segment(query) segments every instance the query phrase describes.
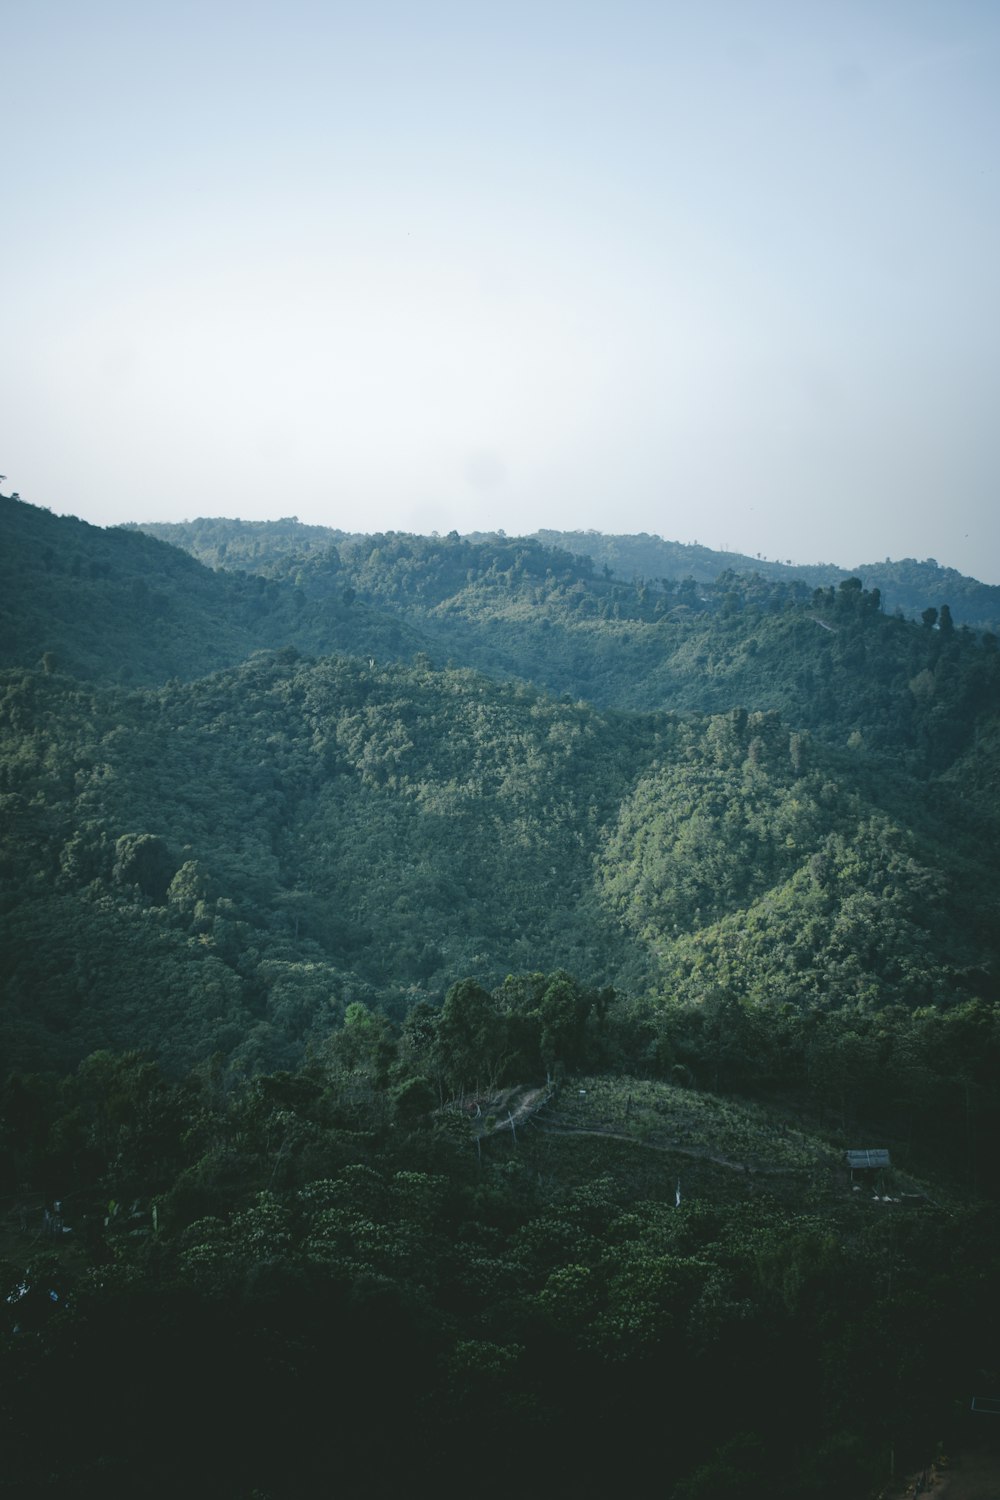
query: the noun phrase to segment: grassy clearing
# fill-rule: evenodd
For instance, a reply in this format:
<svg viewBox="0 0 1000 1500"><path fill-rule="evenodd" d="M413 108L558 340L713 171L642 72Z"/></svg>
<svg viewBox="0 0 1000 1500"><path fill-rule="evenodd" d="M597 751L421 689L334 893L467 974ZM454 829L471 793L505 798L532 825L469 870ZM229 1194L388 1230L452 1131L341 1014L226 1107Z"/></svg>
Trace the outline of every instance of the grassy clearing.
<svg viewBox="0 0 1000 1500"><path fill-rule="evenodd" d="M603 1130L630 1135L648 1144L701 1153L757 1172L841 1169L843 1153L818 1138L792 1128L760 1106L747 1102L737 1102L653 1080L595 1076L579 1078L562 1086L548 1116L552 1123L583 1130Z"/></svg>

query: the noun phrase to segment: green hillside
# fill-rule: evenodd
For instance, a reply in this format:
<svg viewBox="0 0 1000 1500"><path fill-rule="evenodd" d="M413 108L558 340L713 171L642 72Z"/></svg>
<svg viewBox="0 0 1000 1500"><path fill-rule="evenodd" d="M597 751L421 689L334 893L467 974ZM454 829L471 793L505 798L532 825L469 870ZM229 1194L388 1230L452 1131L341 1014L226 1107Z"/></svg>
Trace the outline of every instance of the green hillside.
<svg viewBox="0 0 1000 1500"><path fill-rule="evenodd" d="M861 744L939 769L957 754L977 718L997 705L1000 679L993 635L956 628L951 611L936 608L917 626L884 614L879 593L848 577L833 589L724 573L711 582L622 582L596 574L588 559L526 539L479 541L394 535L349 539L306 558L271 557L271 571L317 604L341 589L419 634L433 653L505 681L515 676L603 707L724 712L736 705L759 710L778 709L795 729L807 728L841 743L857 735Z"/></svg>
<svg viewBox="0 0 1000 1500"><path fill-rule="evenodd" d="M648 534L610 535L591 530L566 532L542 529L530 537L509 539L502 534L473 533L461 540L467 544L503 547L509 540L524 546L533 542L551 550L589 559L595 573L629 584L641 581L648 587L687 580L700 585L712 585L724 573L776 583L805 585L809 590L834 587L856 575L869 590L879 590L884 610L918 621L925 609L947 604L956 623L978 631L1000 632L1000 586L984 584L930 558L862 562L851 571L829 563L801 564L668 541ZM182 523L146 523L140 529L187 551L210 567L245 570L270 576L295 561L366 541L364 537L327 527L307 525L292 517L281 521L259 522L204 518Z"/></svg>
<svg viewBox="0 0 1000 1500"><path fill-rule="evenodd" d="M130 528L99 528L0 496L0 666L46 666L84 679L149 685L175 678L187 680L245 660L254 650L292 645L309 650L388 654L411 653L421 645L400 622L387 619L332 586L307 603L299 590L250 574L213 572L182 551Z"/></svg>
<svg viewBox="0 0 1000 1500"><path fill-rule="evenodd" d="M24 1227L6 1232L12 1290L0 1350L7 1480L25 1494L123 1492L300 1496L330 1486L376 1495L435 1487L443 1458L494 1498L530 1477L556 1494L600 1495L615 1485L624 1465L661 1473L660 1491L671 1499L828 1500L877 1488L893 1452L900 1467L917 1467L976 1438L963 1396L994 1354L996 1213L897 1167L851 1180L837 1141L765 1110L626 1074L582 1074L554 1088L512 1132L470 1118L474 1100L441 1109L413 1063L454 1062L473 998L466 986L450 994L437 1023L418 1015L395 1042L360 1007L304 1072L262 1076L224 1092L210 1068L172 1085L141 1057L97 1054L64 1080L12 1079L1 1098L5 1140L19 1132L18 1169L36 1183L74 1183L59 1211L73 1231L57 1249L33 1250L41 1198L19 1200ZM494 998L511 1020L559 1010L566 981L529 975ZM474 1109L503 1111L506 1095L484 1093Z"/></svg>
<svg viewBox="0 0 1000 1500"><path fill-rule="evenodd" d="M37 995L60 1016L60 1040L85 1047L113 1017L118 1042L135 1046L154 1033L179 1046L179 1020L165 1026L154 988L139 977L153 933L196 985L221 990L217 1005L190 998L195 1017L204 1006L229 1036L231 1006L242 1004L278 1050L328 1024L355 982L400 1016L413 989L435 993L466 972L494 981L512 969L564 967L589 982L698 1001L720 985L751 1006L887 1007L992 995L996 937L990 891L996 831L966 811L950 779L938 783L930 806L924 782L876 777L870 760L826 750L773 715L737 713L705 719L604 714L457 670L362 664L351 658L301 659L288 651L191 683L141 693L82 688L58 673L8 673L2 702L8 971L23 1024L34 1026ZM138 1009L115 1000L117 982L147 997ZM136 924L136 944L121 944L120 924ZM201 1055L220 1047L214 1028L206 1029ZM53 943L37 940L46 921L56 929ZM59 940L72 930L72 966ZM91 1002L111 1016L88 1022Z"/></svg>
<svg viewBox="0 0 1000 1500"><path fill-rule="evenodd" d="M529 539L337 535L295 523L192 522L206 563L135 529L102 530L3 500L0 702L0 1199L0 1426L12 1494L268 1496L422 1493L452 1480L497 1497L528 1481L558 1495L607 1495L634 1466L670 1500L858 1500L885 1483L890 1453L914 1469L976 1437L965 1418L971 1390L999 1378L998 1224L1000 654L991 635L961 628L939 604L919 622L892 617L859 578L820 587L729 572L709 582L624 580L573 549ZM845 1150L886 1148L892 1167L851 1180Z"/></svg>
<svg viewBox="0 0 1000 1500"><path fill-rule="evenodd" d="M590 555L597 567L607 567L617 577L629 580L691 577L701 583L712 583L722 572L760 576L776 582L803 582L811 588L837 586L851 576L859 576L867 589L879 589L885 609L918 620L925 609L947 602L956 622L977 630L1000 631L1000 588L966 576L930 558L921 561L911 558L863 562L850 570L827 563L802 564L710 549L696 544L681 544L645 534L618 536L592 532L560 532L544 530L535 534L541 542Z"/></svg>

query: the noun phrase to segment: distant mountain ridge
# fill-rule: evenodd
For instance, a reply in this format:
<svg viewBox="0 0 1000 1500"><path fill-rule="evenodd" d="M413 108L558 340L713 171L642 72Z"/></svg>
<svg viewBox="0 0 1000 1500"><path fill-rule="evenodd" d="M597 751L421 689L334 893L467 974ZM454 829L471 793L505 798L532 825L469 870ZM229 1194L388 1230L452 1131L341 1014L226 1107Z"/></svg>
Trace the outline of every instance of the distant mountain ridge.
<svg viewBox="0 0 1000 1500"><path fill-rule="evenodd" d="M777 580L800 580L814 587L834 585L852 576L860 577L866 589L879 588L885 610L899 610L908 618L919 618L923 610L947 602L956 622L974 629L996 631L1000 622L1000 586L983 583L929 558L923 561L910 558L863 563L849 570L829 563L802 564L714 550L694 544L669 543L657 536L639 535L610 536L602 533L538 531L537 538L577 551L588 552L598 565L608 565L615 576L644 578L690 576L709 583L727 569L741 575L755 573Z"/></svg>
<svg viewBox="0 0 1000 1500"><path fill-rule="evenodd" d="M916 620L928 608L948 603L955 622L975 630L1000 633L1000 587L971 578L930 558L921 561L911 558L863 563L852 569L826 563L800 564L665 540L657 535L540 529L525 539L581 557L589 557L598 571L607 568L612 577L629 581L691 578L709 584L726 572L781 581L800 581L813 588L834 585L854 575L861 578L865 587L879 589L884 609ZM316 556L341 543L359 544L367 534L302 523L296 517L264 522L203 518L181 523L143 523L135 528L187 550L208 566L268 573L291 558ZM502 532L472 532L461 539L475 544L514 541Z"/></svg>
<svg viewBox="0 0 1000 1500"><path fill-rule="evenodd" d="M0 495L0 667L37 664L44 656L49 667L84 679L117 681L137 686L159 684L170 678L188 679L240 663L256 650L287 647L322 653L334 651L410 655L424 643L400 623L335 589L308 601L294 587L255 572L214 571L186 550L132 527L101 528Z"/></svg>
<svg viewBox="0 0 1000 1500"><path fill-rule="evenodd" d="M133 528L104 530L4 499L0 504L0 666L45 667L80 679L138 686L190 680L242 663L259 650L349 655L381 665L417 660L473 669L500 683L518 682L607 711L705 713L778 711L790 725L839 745L850 742L919 770L943 771L968 750L977 731L999 707L997 637L956 625L950 610L929 606L921 625L885 614L879 592L848 576L835 588L725 571L714 582L620 579L587 557L528 538L420 537L397 533L330 540L314 527L309 555L293 549L304 539L298 523L195 522L199 551L225 549L234 566L211 569L178 548ZM249 573L235 562L252 551L259 571ZM991 764L993 740L980 735Z"/></svg>

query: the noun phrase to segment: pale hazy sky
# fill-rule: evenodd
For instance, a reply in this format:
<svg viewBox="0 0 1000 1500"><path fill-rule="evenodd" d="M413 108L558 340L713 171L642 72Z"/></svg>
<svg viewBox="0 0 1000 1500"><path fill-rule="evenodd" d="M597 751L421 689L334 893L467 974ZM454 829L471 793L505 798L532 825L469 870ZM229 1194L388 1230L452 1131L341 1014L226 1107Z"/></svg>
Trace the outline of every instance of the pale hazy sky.
<svg viewBox="0 0 1000 1500"><path fill-rule="evenodd" d="M23 498L100 523L207 515L286 516L362 530L601 528L848 566L890 555L928 557L1000 583L1000 188L1000 0L659 0L493 0L344 3L307 0L0 0L4 100L0 147L0 467Z"/></svg>

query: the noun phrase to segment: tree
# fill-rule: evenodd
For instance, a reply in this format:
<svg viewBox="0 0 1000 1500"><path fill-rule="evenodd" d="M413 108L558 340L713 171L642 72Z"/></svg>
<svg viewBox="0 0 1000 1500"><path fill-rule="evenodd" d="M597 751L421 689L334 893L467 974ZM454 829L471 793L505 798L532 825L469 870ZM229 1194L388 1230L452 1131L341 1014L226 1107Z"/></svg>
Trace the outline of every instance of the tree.
<svg viewBox="0 0 1000 1500"><path fill-rule="evenodd" d="M176 862L162 838L155 834L125 834L116 841L114 865L112 875L116 884L137 886L143 895L159 904L165 899L168 886L177 868Z"/></svg>
<svg viewBox="0 0 1000 1500"><path fill-rule="evenodd" d="M411 1076L402 1080L391 1092L393 1119L397 1125L410 1130L427 1124L430 1116L437 1104L437 1096L430 1082L425 1077Z"/></svg>
<svg viewBox="0 0 1000 1500"><path fill-rule="evenodd" d="M569 1061L573 1059L578 1051L587 1012L589 1008L576 983L569 975L560 972L552 976L539 1003L537 1011L540 1027L539 1050L547 1071L551 1071L557 1060Z"/></svg>
<svg viewBox="0 0 1000 1500"><path fill-rule="evenodd" d="M506 1029L490 995L474 979L468 978L453 985L447 993L440 1017L438 1045L445 1076L453 1090L462 1090L469 1086L494 1086L500 1077L506 1046Z"/></svg>
<svg viewBox="0 0 1000 1500"><path fill-rule="evenodd" d="M332 1035L327 1045L328 1057L335 1069L339 1066L346 1078L354 1083L363 1082L370 1091L384 1089L395 1055L395 1046L389 1023L383 1015L370 1009L360 1001L354 1001L347 1006L343 1027Z"/></svg>

